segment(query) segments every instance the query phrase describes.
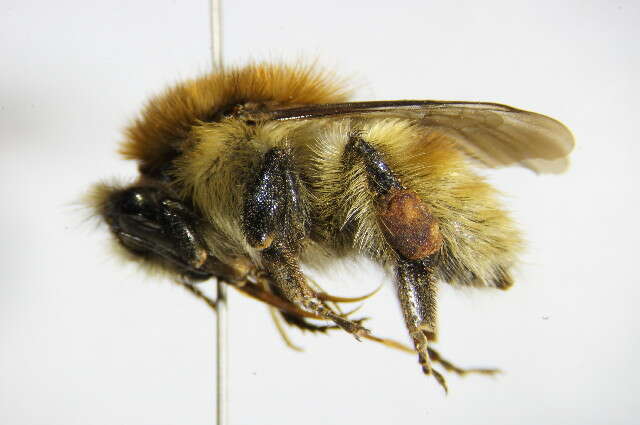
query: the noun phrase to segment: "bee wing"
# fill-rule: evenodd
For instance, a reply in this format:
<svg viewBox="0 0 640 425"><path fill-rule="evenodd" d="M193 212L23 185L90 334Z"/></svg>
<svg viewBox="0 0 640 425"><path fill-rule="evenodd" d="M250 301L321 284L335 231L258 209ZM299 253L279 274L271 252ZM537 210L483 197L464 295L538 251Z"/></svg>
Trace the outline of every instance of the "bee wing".
<svg viewBox="0 0 640 425"><path fill-rule="evenodd" d="M570 131L561 123L547 116L495 103L416 100L355 102L348 103L309 105L302 107L274 110L265 113L258 119L293 120L334 117L363 117L376 118L399 117L413 120L420 125L445 134L455 140L466 153L488 167L499 167L517 164L539 173L558 173L564 171L568 165L567 156L574 147L574 139Z"/></svg>

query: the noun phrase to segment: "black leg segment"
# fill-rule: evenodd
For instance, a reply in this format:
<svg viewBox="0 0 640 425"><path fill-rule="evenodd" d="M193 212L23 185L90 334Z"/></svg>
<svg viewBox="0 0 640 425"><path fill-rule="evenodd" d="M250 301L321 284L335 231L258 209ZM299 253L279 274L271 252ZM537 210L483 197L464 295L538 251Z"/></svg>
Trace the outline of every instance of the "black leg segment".
<svg viewBox="0 0 640 425"><path fill-rule="evenodd" d="M416 261L408 261L400 260L396 267L396 278L398 294L401 304L406 324L411 334L418 331L425 334L432 341L436 339L437 333L437 308L436 304L437 290L437 286L433 268L429 265L430 260Z"/></svg>
<svg viewBox="0 0 640 425"><path fill-rule="evenodd" d="M304 206L300 195L303 189L300 179L294 169L291 154L283 149L273 148L264 155L263 161L258 173L246 191L242 219L243 231L248 243L261 251L263 264L283 297L303 308L333 322L357 337L368 333L359 323L348 320L327 306L307 283L301 270L297 256L302 239L307 235L306 226L307 220Z"/></svg>
<svg viewBox="0 0 640 425"><path fill-rule="evenodd" d="M381 154L369 143L362 138L359 133L355 132L349 136L349 140L345 148L345 153L348 159L352 156L359 158L364 162L371 186L378 195L384 195L393 189L399 190L403 187L384 160Z"/></svg>
<svg viewBox="0 0 640 425"><path fill-rule="evenodd" d="M291 247L296 247L305 234L306 217L300 197L301 184L298 176L293 170L290 153L283 149L273 148L265 154L260 170L246 190L245 199L242 215L243 231L248 242L252 246L259 249L266 249L273 243L275 238Z"/></svg>

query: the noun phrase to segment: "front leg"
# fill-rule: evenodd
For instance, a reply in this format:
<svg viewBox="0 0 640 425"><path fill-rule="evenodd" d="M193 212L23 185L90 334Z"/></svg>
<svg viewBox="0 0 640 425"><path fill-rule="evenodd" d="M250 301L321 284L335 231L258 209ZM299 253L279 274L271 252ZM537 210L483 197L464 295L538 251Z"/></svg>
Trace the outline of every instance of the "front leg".
<svg viewBox="0 0 640 425"><path fill-rule="evenodd" d="M261 259L265 268L271 276L275 285L286 299L308 311L334 322L357 338L365 335L369 332L358 323L347 319L327 306L307 283L299 265L298 256L302 241L307 233L306 224L308 220L305 205L301 195L302 189L300 180L292 166L292 154L285 149L273 148L265 154L259 171L252 182L247 187L242 217L243 231L247 241L251 246L261 251Z"/></svg>

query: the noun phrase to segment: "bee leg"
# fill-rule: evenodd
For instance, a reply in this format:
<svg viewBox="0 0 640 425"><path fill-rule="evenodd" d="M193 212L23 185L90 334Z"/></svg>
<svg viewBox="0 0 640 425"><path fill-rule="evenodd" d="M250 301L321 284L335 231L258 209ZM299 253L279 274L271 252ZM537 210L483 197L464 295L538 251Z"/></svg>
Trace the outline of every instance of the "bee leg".
<svg viewBox="0 0 640 425"><path fill-rule="evenodd" d="M213 311L217 311L216 301L212 299L203 292L194 284L190 282L185 280L186 281L177 281L176 283L180 285L186 289L197 298L205 302Z"/></svg>
<svg viewBox="0 0 640 425"><path fill-rule="evenodd" d="M357 133L352 133L345 148L346 161L353 161L354 156L363 163L369 181L369 185L375 197L375 210L380 226L380 231L389 245L395 251L396 263L395 269L397 290L406 325L419 357L419 361L425 374L434 376L443 388L447 390L446 382L440 373L432 368L429 353L428 343L435 340L437 331L436 316L436 285L432 255L440 249L442 241L437 221L430 212L428 206L420 199L416 193L404 187L384 160L383 155Z"/></svg>
<svg viewBox="0 0 640 425"><path fill-rule="evenodd" d="M284 298L305 309L335 323L342 328L358 337L367 334L367 330L358 323L347 319L327 306L309 285L301 271L297 256L302 240L306 235L307 212L301 198L301 182L292 165L292 155L286 149L272 148L264 156L260 169L251 183L247 187L242 214L242 228L247 242L253 247L260 250L263 263Z"/></svg>
<svg viewBox="0 0 640 425"><path fill-rule="evenodd" d="M370 332L355 321L349 320L331 309L317 297L317 295L307 283L296 258L284 247L277 243L262 252L262 257L266 267L274 281L284 298L326 319L331 320L346 331L352 334L357 338L368 334Z"/></svg>
<svg viewBox="0 0 640 425"><path fill-rule="evenodd" d="M300 195L302 182L292 168L292 156L289 151L279 148L273 148L264 154L261 167L257 174L247 188L242 213L242 229L247 242L253 247L260 250L268 249L273 242L277 241L290 247L292 251L297 252L301 241L306 235L307 212Z"/></svg>
<svg viewBox="0 0 640 425"><path fill-rule="evenodd" d="M429 260L415 261L399 260L396 269L396 279L397 291L406 325L418 355L419 361L425 374L434 376L446 392L447 388L446 382L441 374L432 368L430 356L429 341L435 341L437 334L437 314L436 303L437 287L433 270Z"/></svg>
<svg viewBox="0 0 640 425"><path fill-rule="evenodd" d="M494 375L501 373L499 369L475 368L471 368L467 369L459 367L447 360L442 357L439 352L434 349L430 347L428 350L429 356L432 361L440 364L446 371L454 373L460 376L465 376L469 374L473 374Z"/></svg>

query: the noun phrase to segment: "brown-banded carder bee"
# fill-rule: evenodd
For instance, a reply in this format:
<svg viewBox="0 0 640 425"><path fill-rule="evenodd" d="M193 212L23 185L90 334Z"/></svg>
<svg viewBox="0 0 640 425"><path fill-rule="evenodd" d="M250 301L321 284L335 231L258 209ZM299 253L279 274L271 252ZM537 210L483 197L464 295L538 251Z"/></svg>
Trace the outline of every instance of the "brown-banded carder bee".
<svg viewBox="0 0 640 425"><path fill-rule="evenodd" d="M345 89L329 74L311 67L274 64L257 64L221 70L177 85L149 101L139 117L127 128L121 154L138 162L140 175L135 183L124 186L102 183L93 187L88 199L98 216L107 223L123 255L156 269L167 272L197 295L211 303L195 284L215 277L272 306L278 320L302 329L323 331L336 326L358 338L368 338L402 349L402 344L372 335L362 322L342 312L340 303L358 300L336 297L323 292L300 268L305 264L327 269L336 258L366 256L391 272L406 325L424 374L433 375L446 390L445 380L431 362L460 375L467 372L446 361L430 346L437 338L436 301L439 281L453 285L508 289L513 283L511 271L522 248L522 237L498 199L497 191L476 172L478 167L522 166L539 173L564 171L574 143L570 130L552 118L495 103L418 100L349 102ZM322 326L312 319L327 321Z"/></svg>

